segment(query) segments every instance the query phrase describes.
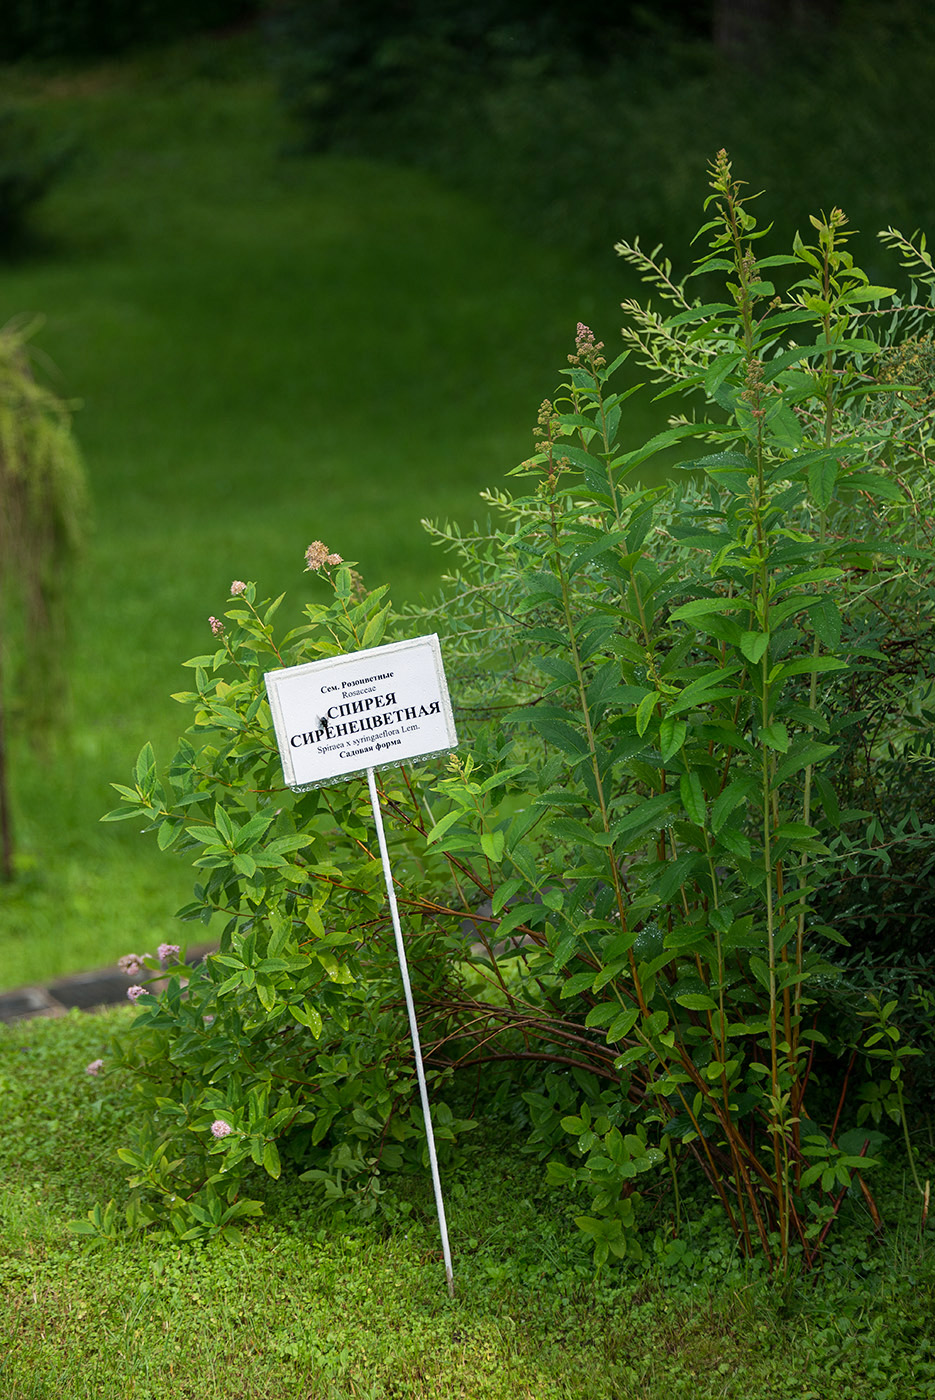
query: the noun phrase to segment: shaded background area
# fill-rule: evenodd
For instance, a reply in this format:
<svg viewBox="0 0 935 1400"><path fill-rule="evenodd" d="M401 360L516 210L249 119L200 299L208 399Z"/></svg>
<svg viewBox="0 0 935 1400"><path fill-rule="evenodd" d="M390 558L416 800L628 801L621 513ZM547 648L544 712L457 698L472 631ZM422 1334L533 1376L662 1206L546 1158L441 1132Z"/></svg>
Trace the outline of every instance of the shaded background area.
<svg viewBox="0 0 935 1400"><path fill-rule="evenodd" d="M434 588L444 563L417 525L421 515L469 520L485 509L477 494L527 454L539 401L552 391L580 319L616 350L620 302L637 288L612 246L622 236L664 241L683 271L706 191L705 164L724 145L740 174L767 191L762 208L784 238L815 208L841 204L861 231L861 252L876 275L875 229L935 225L935 176L921 157L935 123L935 21L922 3L687 0L664 7L619 3L593 15L551 3L383 4L307 0L262 7L233 0L181 4L10 0L0 35L1 107L14 124L7 142L0 122L0 191L30 189L0 272L0 319L41 311L47 318L38 342L58 391L80 402L75 419L89 474L96 521L71 600L70 711L45 762L22 745L29 718L11 688L18 880L0 892L0 983L7 986L108 961L125 951L179 938L171 915L187 896L190 874L128 829L97 824L148 738L164 762L187 716L167 698L188 684L180 663L207 648L207 615L222 611L231 578L256 578L271 595L287 589L294 615L314 584L301 574L303 548L316 536L360 564L369 583L389 582L399 602ZM662 419L648 397L630 402L634 443Z"/></svg>

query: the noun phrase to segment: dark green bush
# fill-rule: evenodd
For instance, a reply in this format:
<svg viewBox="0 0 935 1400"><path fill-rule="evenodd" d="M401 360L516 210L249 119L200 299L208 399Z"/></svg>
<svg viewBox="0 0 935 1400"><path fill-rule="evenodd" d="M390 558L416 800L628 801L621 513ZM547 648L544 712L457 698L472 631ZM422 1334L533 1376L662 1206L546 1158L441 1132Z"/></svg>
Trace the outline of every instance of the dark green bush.
<svg viewBox="0 0 935 1400"><path fill-rule="evenodd" d="M313 149L356 149L411 158L429 154L474 120L477 106L489 94L523 75L603 69L610 54L622 48L626 17L613 6L593 12L530 0L482 0L466 5L447 0L417 0L411 4L384 4L371 0L349 6L338 0L293 0L275 12L269 24L273 57L285 103L301 126L306 144Z"/></svg>
<svg viewBox="0 0 935 1400"><path fill-rule="evenodd" d="M167 41L205 30L237 23L255 16L258 8L257 0L134 0L133 4L122 0L5 0L0 32L0 62L23 59L82 59L118 53L135 45Z"/></svg>
<svg viewBox="0 0 935 1400"><path fill-rule="evenodd" d="M884 221L910 229L935 224L935 179L916 153L935 129L935 13L913 0L858 0L839 7L835 28L774 34L755 68L714 44L708 7L636 7L547 8L540 18L527 5L345 7L311 0L287 7L275 20L274 55L283 94L308 147L411 161L489 201L533 234L603 257L623 230L639 228L646 245L690 236L702 184L698 174L712 151L728 142L740 167L757 170L774 197L778 230L785 239L792 233L789 211L830 201L848 210L869 236L860 246L860 257L878 259L872 236Z"/></svg>
<svg viewBox="0 0 935 1400"><path fill-rule="evenodd" d="M14 109L0 110L0 254L16 251L29 241L30 233L30 217L35 207L70 164L75 150L69 143L50 144L41 135L37 127Z"/></svg>

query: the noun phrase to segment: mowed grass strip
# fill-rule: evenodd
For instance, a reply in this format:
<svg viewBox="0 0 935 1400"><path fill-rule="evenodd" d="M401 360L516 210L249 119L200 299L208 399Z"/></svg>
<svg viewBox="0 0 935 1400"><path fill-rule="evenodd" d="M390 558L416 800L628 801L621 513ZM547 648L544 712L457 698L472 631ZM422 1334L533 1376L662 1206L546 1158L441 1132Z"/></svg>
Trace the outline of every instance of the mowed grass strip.
<svg viewBox="0 0 935 1400"><path fill-rule="evenodd" d="M68 1223L111 1198L126 1199L126 1173L115 1157L136 1104L119 1076L105 1071L109 1037L133 1015L127 1010L0 1026L0 1086L5 1112L0 1151L0 1392L6 1400L169 1400L339 1400L449 1400L881 1400L928 1400L935 1384L935 1275L931 1247L918 1233L918 1198L900 1190L898 1160L888 1169L879 1199L890 1229L883 1244L868 1243L861 1231L859 1202L822 1275L770 1282L756 1266L746 1271L704 1190L683 1201L682 1267L661 1268L650 1243L653 1228L670 1235L672 1200L662 1183L649 1190L644 1260L592 1271L589 1248L572 1221L585 1202L545 1187L543 1164L515 1150L502 1124L483 1121L460 1163L442 1163L457 1286L453 1301L447 1293L428 1174L389 1179L390 1220L363 1222L320 1213L315 1192L288 1168L276 1184L259 1174L250 1192L266 1196L269 1215L246 1228L239 1244L182 1245L135 1236L88 1246L69 1232ZM88 1062L105 1058L102 1077L85 1074Z"/></svg>
<svg viewBox="0 0 935 1400"><path fill-rule="evenodd" d="M180 662L206 649L208 615L221 612L232 578L253 579L271 596L288 588L293 616L313 585L302 574L303 549L315 537L359 564L368 583L389 582L398 602L432 590L446 562L419 528L420 516L471 519L485 511L477 493L528 454L538 403L551 392L580 318L615 346L626 277L610 251L601 293L593 272L502 227L494 216L411 171L361 162L293 159L269 81L256 73L257 57L211 46L41 79L8 70L4 85L49 131L76 141L76 163L41 211L42 251L2 271L0 318L38 312L46 318L38 342L62 393L81 402L75 421L91 480L96 520L73 600L70 717L51 763L33 762L15 742L14 775L21 881L0 894L0 985L8 987L110 962L122 952L179 939L171 915L187 897L191 875L130 829L97 825L147 738L166 761L186 718L168 697L188 684Z"/></svg>

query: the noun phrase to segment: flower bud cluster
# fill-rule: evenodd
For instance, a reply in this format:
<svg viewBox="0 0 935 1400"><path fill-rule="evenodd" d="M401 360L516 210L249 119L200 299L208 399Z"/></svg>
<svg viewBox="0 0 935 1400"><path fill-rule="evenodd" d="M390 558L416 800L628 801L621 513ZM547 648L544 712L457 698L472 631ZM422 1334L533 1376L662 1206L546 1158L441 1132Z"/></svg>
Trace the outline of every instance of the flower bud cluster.
<svg viewBox="0 0 935 1400"><path fill-rule="evenodd" d="M576 332L576 349L574 354L569 354L567 358L570 365L574 367L584 367L593 370L603 368L606 364L606 359L600 353L604 348L604 342L595 342L594 335L590 328L579 321Z"/></svg>
<svg viewBox="0 0 935 1400"><path fill-rule="evenodd" d="M320 540L312 541L305 553L307 571L319 572L325 567L334 567L342 563L342 558L339 554L330 552L327 546Z"/></svg>

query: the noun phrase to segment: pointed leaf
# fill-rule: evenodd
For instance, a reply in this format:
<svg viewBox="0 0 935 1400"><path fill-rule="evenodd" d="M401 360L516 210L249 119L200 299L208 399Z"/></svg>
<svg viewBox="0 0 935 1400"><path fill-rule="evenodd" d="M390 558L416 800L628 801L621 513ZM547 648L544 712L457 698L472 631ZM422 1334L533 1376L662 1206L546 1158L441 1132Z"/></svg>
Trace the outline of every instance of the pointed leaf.
<svg viewBox="0 0 935 1400"><path fill-rule="evenodd" d="M834 488L838 475L839 469L837 461L830 459L825 459L814 463L808 468L807 477L809 494L819 510L826 510L830 504L834 493Z"/></svg>
<svg viewBox="0 0 935 1400"><path fill-rule="evenodd" d="M713 804L711 814L711 829L717 835L731 813L757 791L757 786L754 780L748 777L741 777L732 781L720 794Z"/></svg>
<svg viewBox="0 0 935 1400"><path fill-rule="evenodd" d="M759 735L760 741L767 746L779 752L784 753L788 751L790 743L788 731L784 724L778 722L767 726L760 730Z"/></svg>
<svg viewBox="0 0 935 1400"><path fill-rule="evenodd" d="M657 704L661 698L656 692L652 692L641 699L636 712L636 724L637 732L641 738L648 727Z"/></svg>
<svg viewBox="0 0 935 1400"><path fill-rule="evenodd" d="M684 993L675 997L676 1002L687 1010L698 1011L709 1011L717 1009L717 1004L709 995L698 993Z"/></svg>
<svg viewBox="0 0 935 1400"><path fill-rule="evenodd" d="M704 826L706 813L705 802L701 781L697 771L693 770L689 773L682 775L680 779L680 795L683 806L690 819L695 825Z"/></svg>
<svg viewBox="0 0 935 1400"><path fill-rule="evenodd" d="M770 634L766 632L744 631L741 636L740 649L745 658L755 665L760 662L769 644Z"/></svg>
<svg viewBox="0 0 935 1400"><path fill-rule="evenodd" d="M660 727L660 749L663 762L666 762L678 752L684 744L688 729L687 723L667 715L662 721Z"/></svg>

